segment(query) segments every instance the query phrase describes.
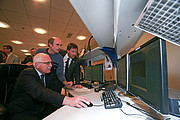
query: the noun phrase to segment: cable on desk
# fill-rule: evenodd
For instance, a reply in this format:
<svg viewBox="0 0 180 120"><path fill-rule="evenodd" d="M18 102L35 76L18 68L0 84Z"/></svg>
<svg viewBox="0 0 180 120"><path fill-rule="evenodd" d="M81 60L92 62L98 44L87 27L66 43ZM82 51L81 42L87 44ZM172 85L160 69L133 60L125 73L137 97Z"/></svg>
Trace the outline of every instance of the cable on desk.
<svg viewBox="0 0 180 120"><path fill-rule="evenodd" d="M121 101L124 102L128 105L136 109L142 113L152 118L157 120L161 120L161 119L156 117L149 114L144 110L140 108L134 106L130 104L130 103L123 100ZM121 109L121 111L122 111L122 110ZM124 112L123 111L123 113L124 113Z"/></svg>
<svg viewBox="0 0 180 120"><path fill-rule="evenodd" d="M141 116L147 118L147 117L148 116L146 116L139 114L129 114L125 113L120 107L120 109L125 115L134 116ZM153 120L151 119L148 117L149 118L147 119Z"/></svg>

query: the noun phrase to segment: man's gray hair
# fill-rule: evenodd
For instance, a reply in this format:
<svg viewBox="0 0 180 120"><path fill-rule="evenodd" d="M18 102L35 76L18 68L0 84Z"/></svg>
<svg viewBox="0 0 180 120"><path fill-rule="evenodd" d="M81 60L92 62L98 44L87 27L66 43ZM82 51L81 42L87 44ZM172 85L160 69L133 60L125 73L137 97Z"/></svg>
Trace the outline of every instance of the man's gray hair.
<svg viewBox="0 0 180 120"><path fill-rule="evenodd" d="M41 62L41 61L44 56L48 56L48 57L50 56L44 53L39 53L37 54L33 57L33 66L35 66L35 63L40 62Z"/></svg>

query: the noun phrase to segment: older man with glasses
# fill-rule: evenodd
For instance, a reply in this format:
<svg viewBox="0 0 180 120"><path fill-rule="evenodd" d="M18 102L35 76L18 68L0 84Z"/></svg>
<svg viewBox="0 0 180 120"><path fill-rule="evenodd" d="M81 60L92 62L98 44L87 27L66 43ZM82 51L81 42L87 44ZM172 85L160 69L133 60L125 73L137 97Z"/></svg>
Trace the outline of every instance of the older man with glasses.
<svg viewBox="0 0 180 120"><path fill-rule="evenodd" d="M51 113L55 111L55 110L63 105L73 106L78 108L87 107L86 103L87 104L90 104L90 100L88 98L79 96L73 97L69 97L59 94L59 93L47 88L48 84L46 81L46 77L44 75L51 72L50 71L52 66L52 62L50 57L49 56L49 55L42 53L38 53L40 54L35 55L33 59L33 67L27 68L21 72L21 73L17 81L17 84L13 93L11 102L7 105L9 112L9 120L39 120L45 117Z"/></svg>

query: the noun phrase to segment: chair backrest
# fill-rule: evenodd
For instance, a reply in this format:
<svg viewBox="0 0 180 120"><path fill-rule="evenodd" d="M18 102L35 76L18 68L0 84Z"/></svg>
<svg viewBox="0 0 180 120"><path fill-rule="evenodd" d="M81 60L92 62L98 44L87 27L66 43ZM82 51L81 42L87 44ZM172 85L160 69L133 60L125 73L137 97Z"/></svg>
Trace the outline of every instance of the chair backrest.
<svg viewBox="0 0 180 120"><path fill-rule="evenodd" d="M5 99L5 93L7 86L7 81L6 83L8 74L8 68L6 64L0 64L0 103L3 104Z"/></svg>
<svg viewBox="0 0 180 120"><path fill-rule="evenodd" d="M1 70L5 72L0 76L0 80L1 78L4 82L4 85L6 86L1 85L4 86L1 88L5 88L4 93L2 92L4 91L0 91L1 94L1 92L3 93L2 96L4 95L5 96L1 98L4 98L3 103L4 104L8 103L10 100L10 98L13 92L17 79L22 70L23 70L28 67L30 66L19 64L1 64L0 66L0 70L3 69Z"/></svg>

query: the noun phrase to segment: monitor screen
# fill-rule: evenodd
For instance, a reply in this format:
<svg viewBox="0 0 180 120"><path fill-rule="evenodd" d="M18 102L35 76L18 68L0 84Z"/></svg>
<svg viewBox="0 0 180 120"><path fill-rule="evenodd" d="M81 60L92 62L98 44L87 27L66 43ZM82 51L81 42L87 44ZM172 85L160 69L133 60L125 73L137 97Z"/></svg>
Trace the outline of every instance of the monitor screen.
<svg viewBox="0 0 180 120"><path fill-rule="evenodd" d="M98 64L93 66L92 67L92 81L95 82L103 83L104 81L104 64Z"/></svg>
<svg viewBox="0 0 180 120"><path fill-rule="evenodd" d="M91 80L92 78L92 71L91 66L85 66L84 69L84 80Z"/></svg>
<svg viewBox="0 0 180 120"><path fill-rule="evenodd" d="M117 85L120 90L126 94L126 93L128 89L128 74L129 70L128 72L129 68L129 56L127 53L126 55L117 60Z"/></svg>
<svg viewBox="0 0 180 120"><path fill-rule="evenodd" d="M167 114L168 112L168 90L167 69L166 47L165 41L157 37L154 38L130 53L129 56L130 56L130 60L129 81L129 88L128 92L142 100L153 108L157 110L162 113Z"/></svg>

